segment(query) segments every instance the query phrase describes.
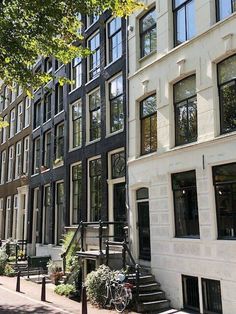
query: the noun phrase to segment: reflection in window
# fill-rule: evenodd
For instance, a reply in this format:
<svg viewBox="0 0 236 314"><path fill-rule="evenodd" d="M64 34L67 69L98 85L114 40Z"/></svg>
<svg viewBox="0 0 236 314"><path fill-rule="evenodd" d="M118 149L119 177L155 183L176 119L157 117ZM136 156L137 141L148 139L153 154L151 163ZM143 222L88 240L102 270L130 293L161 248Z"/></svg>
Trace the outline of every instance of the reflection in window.
<svg viewBox="0 0 236 314"><path fill-rule="evenodd" d="M64 197L65 199L64 190L64 182L60 182L56 184L56 197L57 215L57 219L56 217L57 225L57 235L56 244L59 245L63 235L65 231L64 229L65 227L65 212Z"/></svg>
<svg viewBox="0 0 236 314"><path fill-rule="evenodd" d="M195 5L194 0L174 0L173 3L174 20L175 42L175 46L176 46L190 39L195 36L196 31L195 28Z"/></svg>
<svg viewBox="0 0 236 314"><path fill-rule="evenodd" d="M175 117L175 137L176 145L180 145L196 141L197 139L197 108L196 85L196 81L195 74L179 82L174 85L174 95Z"/></svg>
<svg viewBox="0 0 236 314"><path fill-rule="evenodd" d="M82 165L81 163L73 166L72 167L72 224L77 224L80 222L81 218L81 211L82 205L81 201L82 193Z"/></svg>
<svg viewBox="0 0 236 314"><path fill-rule="evenodd" d="M110 113L110 132L114 132L119 130L123 128L124 123L123 102L123 79L122 74L114 79L109 83L109 93Z"/></svg>
<svg viewBox="0 0 236 314"><path fill-rule="evenodd" d="M140 39L141 53L141 57L143 57L151 53L151 52L156 50L156 39L157 35L156 28L156 10L155 8L151 10L145 15L140 19Z"/></svg>
<svg viewBox="0 0 236 314"><path fill-rule="evenodd" d="M71 118L72 138L72 148L80 147L82 144L82 105L81 100L78 100L77 102L72 105L71 106Z"/></svg>
<svg viewBox="0 0 236 314"><path fill-rule="evenodd" d="M121 23L121 19L122 18L118 17L113 19L108 23L108 37L109 57L109 63L121 57L122 53L122 38Z"/></svg>
<svg viewBox="0 0 236 314"><path fill-rule="evenodd" d="M90 94L89 97L89 107L90 125L90 141L100 138L101 134L101 107L100 90L96 90L96 91Z"/></svg>
<svg viewBox="0 0 236 314"><path fill-rule="evenodd" d="M236 0L217 0L217 20L221 20L232 14L232 13L236 11Z"/></svg>
<svg viewBox="0 0 236 314"><path fill-rule="evenodd" d="M125 169L126 165L125 160L125 153L123 150L122 152L116 153L111 155L112 171L112 179L120 178L121 177L125 176Z"/></svg>
<svg viewBox="0 0 236 314"><path fill-rule="evenodd" d="M90 221L97 221L101 219L101 209L102 193L101 174L102 170L101 169L101 159L97 159L89 162L89 167L90 187Z"/></svg>
<svg viewBox="0 0 236 314"><path fill-rule="evenodd" d="M82 82L82 59L80 57L76 57L71 63L70 78L72 82L73 82L71 86L71 90L73 90L81 86Z"/></svg>
<svg viewBox="0 0 236 314"><path fill-rule="evenodd" d="M90 80L98 76L100 72L100 34L98 33L92 37L88 42L88 47L92 52L89 56L88 58L89 62L89 80Z"/></svg>
<svg viewBox="0 0 236 314"><path fill-rule="evenodd" d="M141 154L145 154L150 153L156 151L157 147L157 127L156 96L154 95L147 98L141 102L140 112L141 126Z"/></svg>
<svg viewBox="0 0 236 314"><path fill-rule="evenodd" d="M64 124L59 124L61 125L56 126L56 132L55 143L56 147L55 152L55 163L56 161L58 162L62 160L64 155Z"/></svg>
<svg viewBox="0 0 236 314"><path fill-rule="evenodd" d="M231 132L236 130L236 55L232 55L234 56L230 57L218 64L218 79L219 89L220 105L221 127L221 133L226 133Z"/></svg>
<svg viewBox="0 0 236 314"><path fill-rule="evenodd" d="M53 244L54 242L54 220L52 211L51 196L51 190L50 186L45 186L44 189L44 244Z"/></svg>
<svg viewBox="0 0 236 314"><path fill-rule="evenodd" d="M177 173L172 175L172 184L174 201L175 219L175 229L176 237L194 237L199 236L198 206L197 202L197 198L196 179L195 171L189 171L187 172Z"/></svg>

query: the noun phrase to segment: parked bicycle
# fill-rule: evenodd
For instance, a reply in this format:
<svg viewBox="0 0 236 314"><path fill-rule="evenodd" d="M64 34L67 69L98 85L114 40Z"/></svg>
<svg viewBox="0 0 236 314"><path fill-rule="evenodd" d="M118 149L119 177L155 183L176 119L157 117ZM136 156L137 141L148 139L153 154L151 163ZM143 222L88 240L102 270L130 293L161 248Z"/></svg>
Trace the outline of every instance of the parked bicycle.
<svg viewBox="0 0 236 314"><path fill-rule="evenodd" d="M132 291L133 285L127 282L125 282L125 275L123 274L119 274L116 278L115 280L110 278L106 280L106 294L104 297L104 307L114 305L116 311L120 313L121 313L125 310L132 299Z"/></svg>

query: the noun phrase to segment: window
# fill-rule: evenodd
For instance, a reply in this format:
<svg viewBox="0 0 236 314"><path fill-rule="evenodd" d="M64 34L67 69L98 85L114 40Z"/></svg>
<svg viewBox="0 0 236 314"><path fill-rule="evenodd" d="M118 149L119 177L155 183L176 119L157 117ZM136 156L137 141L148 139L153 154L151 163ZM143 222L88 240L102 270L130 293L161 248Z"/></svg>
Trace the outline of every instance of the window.
<svg viewBox="0 0 236 314"><path fill-rule="evenodd" d="M56 204L57 214L56 218L57 224L57 235L56 244L59 245L61 240L62 240L62 236L65 232L64 228L65 226L65 214L64 197L65 199L64 190L64 183L62 182L58 182L60 183L56 183Z"/></svg>
<svg viewBox="0 0 236 314"><path fill-rule="evenodd" d="M190 39L195 36L196 31L195 28L195 5L194 0L174 0L173 2L174 24L174 31L175 39L174 37L175 45L176 46Z"/></svg>
<svg viewBox="0 0 236 314"><path fill-rule="evenodd" d="M157 127L156 96L154 95L150 96L141 102L140 110L141 130L141 153L142 155L147 154L153 152L157 150Z"/></svg>
<svg viewBox="0 0 236 314"><path fill-rule="evenodd" d="M6 87L6 91L5 96L6 96L5 101L6 99L5 104L6 102L6 108L12 101L12 95L11 91L9 87Z"/></svg>
<svg viewBox="0 0 236 314"><path fill-rule="evenodd" d="M112 80L109 84L109 94L110 114L110 131L111 133L122 129L124 125L124 121L123 102L123 79L122 75L119 75L119 76Z"/></svg>
<svg viewBox="0 0 236 314"><path fill-rule="evenodd" d="M82 82L82 59L80 57L76 57L71 63L71 76L70 78L73 82L71 86L71 90L73 90L81 86Z"/></svg>
<svg viewBox="0 0 236 314"><path fill-rule="evenodd" d="M224 60L218 64L218 79L219 97L220 107L221 133L226 133L231 132L236 130L236 54Z"/></svg>
<svg viewBox="0 0 236 314"><path fill-rule="evenodd" d="M77 102L71 105L71 125L70 123L72 136L71 146L72 150L74 148L80 147L82 144L82 105L81 100L78 100Z"/></svg>
<svg viewBox="0 0 236 314"><path fill-rule="evenodd" d="M41 118L40 119L41 115L41 100L37 101L34 105L34 128L38 128L36 127L40 126Z"/></svg>
<svg viewBox="0 0 236 314"><path fill-rule="evenodd" d="M87 25L88 27L95 23L97 20L98 22L99 16L100 15L96 15L94 12L94 14L88 15L87 18Z"/></svg>
<svg viewBox="0 0 236 314"><path fill-rule="evenodd" d="M26 97L24 103L25 108L24 117L24 127L25 127L29 126L30 122L30 105L31 101L29 97Z"/></svg>
<svg viewBox="0 0 236 314"><path fill-rule="evenodd" d="M126 168L125 156L125 152L123 151L121 152L115 153L111 155L112 173L112 179L116 179L125 176Z"/></svg>
<svg viewBox="0 0 236 314"><path fill-rule="evenodd" d="M39 188L35 188L33 193L34 199L34 206L35 222L35 229L36 243L40 243L41 239L41 216L40 199L40 192Z"/></svg>
<svg viewBox="0 0 236 314"><path fill-rule="evenodd" d="M3 127L2 130L2 143L5 143L7 138L7 133L8 127ZM3 117L3 122L7 122L7 115Z"/></svg>
<svg viewBox="0 0 236 314"><path fill-rule="evenodd" d="M232 163L213 167L213 180L215 189L216 209L217 218L218 226L218 236L220 239L223 238L236 239L236 163Z"/></svg>
<svg viewBox="0 0 236 314"><path fill-rule="evenodd" d="M34 141L34 161L33 166L34 164L33 171L34 174L39 173L40 161L40 138L36 138Z"/></svg>
<svg viewBox="0 0 236 314"><path fill-rule="evenodd" d="M88 60L88 61L89 67L88 65L89 75L89 80L90 80L98 76L100 72L100 35L98 32L97 34L92 37L92 38L88 40L88 45L89 49L93 52L89 55Z"/></svg>
<svg viewBox="0 0 236 314"><path fill-rule="evenodd" d="M4 151L2 151L1 156L1 179L0 183L3 184L5 183L5 179L6 167L6 150Z"/></svg>
<svg viewBox="0 0 236 314"><path fill-rule="evenodd" d="M5 87L0 94L0 114L5 108Z"/></svg>
<svg viewBox="0 0 236 314"><path fill-rule="evenodd" d="M108 23L108 50L109 48L108 55L108 62L110 63L116 60L121 57L122 53L122 38L121 23L121 19L122 18L118 17L113 19Z"/></svg>
<svg viewBox="0 0 236 314"><path fill-rule="evenodd" d="M175 231L176 237L199 237L199 231L198 208L197 200L196 177L194 169L193 171L184 172L180 173L172 174L172 185L174 202L175 220Z"/></svg>
<svg viewBox="0 0 236 314"><path fill-rule="evenodd" d="M97 139L101 137L101 107L100 90L97 90L95 91L89 95L89 106L90 132L90 136L89 140L92 141Z"/></svg>
<svg viewBox="0 0 236 314"><path fill-rule="evenodd" d="M13 109L12 111L11 109L10 116L10 132L9 136L10 138L14 136L15 132L15 109Z"/></svg>
<svg viewBox="0 0 236 314"><path fill-rule="evenodd" d="M24 150L23 155L24 153L23 160L23 173L21 174L26 175L28 174L29 166L29 137L25 137L24 140Z"/></svg>
<svg viewBox="0 0 236 314"><path fill-rule="evenodd" d="M101 219L101 210L102 192L101 173L102 171L101 158L89 161L89 167L90 187L90 221L97 221Z"/></svg>
<svg viewBox="0 0 236 314"><path fill-rule="evenodd" d="M76 165L72 165L71 170L71 180L72 188L71 186L72 194L72 198L71 202L72 206L71 205L72 211L72 224L77 224L79 223L81 219L82 201L82 164L80 163Z"/></svg>
<svg viewBox="0 0 236 314"><path fill-rule="evenodd" d="M14 160L14 146L11 146L8 151L8 176L7 181L12 181L13 177L13 166L14 162L13 164Z"/></svg>
<svg viewBox="0 0 236 314"><path fill-rule="evenodd" d="M199 296L198 279L197 277L188 276L182 275L182 279L183 295L183 300L184 308L186 309L193 310L199 312L200 312L199 300Z"/></svg>
<svg viewBox="0 0 236 314"><path fill-rule="evenodd" d="M55 144L56 148L55 153L55 163L63 160L64 154L64 124L61 124L56 126L56 133Z"/></svg>
<svg viewBox="0 0 236 314"><path fill-rule="evenodd" d="M222 314L222 309L221 292L220 281L207 279L202 279L202 287L203 301L203 305L204 313L215 314Z"/></svg>
<svg viewBox="0 0 236 314"><path fill-rule="evenodd" d="M49 120L50 118L51 120L51 104L52 106L51 101L52 103L51 97L52 97L51 93L49 93L44 96L44 104L43 108L44 112L44 117L43 121L45 122Z"/></svg>
<svg viewBox="0 0 236 314"><path fill-rule="evenodd" d="M52 59L53 58L49 57L45 59L44 64L44 70L46 73L50 73L52 70Z"/></svg>
<svg viewBox="0 0 236 314"><path fill-rule="evenodd" d="M217 19L218 21L223 19L227 17L232 14L232 13L236 11L236 1L234 0L218 0L216 1L217 9Z"/></svg>
<svg viewBox="0 0 236 314"><path fill-rule="evenodd" d="M51 132L47 132L46 134L45 132L44 141L44 165L42 165L46 168L45 170L50 168L51 162Z"/></svg>
<svg viewBox="0 0 236 314"><path fill-rule="evenodd" d="M16 193L13 197L13 224L12 237L13 239L17 239L17 222L18 216L17 218L18 204L18 196Z"/></svg>
<svg viewBox="0 0 236 314"><path fill-rule="evenodd" d="M55 60L55 71L56 71L64 64L62 62L56 59Z"/></svg>
<svg viewBox="0 0 236 314"><path fill-rule="evenodd" d="M151 53L151 52L156 50L157 39L156 22L157 17L156 16L156 9L154 8L151 10L140 19L140 38L141 58Z"/></svg>
<svg viewBox="0 0 236 314"><path fill-rule="evenodd" d="M50 186L45 186L44 189L44 244L53 244L54 242L54 216L52 211L51 196L51 190Z"/></svg>
<svg viewBox="0 0 236 314"><path fill-rule="evenodd" d="M8 239L12 237L12 215L11 200L11 196L8 196L6 200L6 223L5 238Z"/></svg>
<svg viewBox="0 0 236 314"><path fill-rule="evenodd" d="M55 92L55 99L56 97L55 102L56 100L55 112L56 114L62 111L63 111L64 108L63 103L63 86L62 86L58 83L57 85L56 83Z"/></svg>
<svg viewBox="0 0 236 314"><path fill-rule="evenodd" d="M21 169L21 153L22 153L21 151L22 145L21 141L20 141L16 143L16 154L15 169L15 178L19 178L21 175L22 170Z"/></svg>
<svg viewBox="0 0 236 314"><path fill-rule="evenodd" d="M197 140L197 108L196 85L196 79L195 74L179 82L174 85L174 99L175 121L175 142L176 146L185 144L193 142Z"/></svg>
<svg viewBox="0 0 236 314"><path fill-rule="evenodd" d="M17 133L21 131L23 127L23 102L20 102L17 107L17 117L16 132Z"/></svg>

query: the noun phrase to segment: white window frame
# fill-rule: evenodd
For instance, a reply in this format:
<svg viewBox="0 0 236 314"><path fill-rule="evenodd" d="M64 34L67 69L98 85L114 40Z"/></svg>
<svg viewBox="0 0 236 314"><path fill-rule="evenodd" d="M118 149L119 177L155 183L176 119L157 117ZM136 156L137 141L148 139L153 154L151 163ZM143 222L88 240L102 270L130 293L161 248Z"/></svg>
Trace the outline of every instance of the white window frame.
<svg viewBox="0 0 236 314"><path fill-rule="evenodd" d="M93 81L94 80L100 76L101 74L101 37L99 31L99 30L95 32L87 39L87 47L89 48L90 44L89 46L90 41L98 35L99 35L99 40L100 44L98 50L99 48L100 58L99 70L97 74L91 78L90 77L90 72L92 72L92 70L90 70L90 56L87 57L87 82Z"/></svg>
<svg viewBox="0 0 236 314"><path fill-rule="evenodd" d="M12 238L15 239L17 238L17 222L18 206L18 194L16 194L14 195L13 208L13 225L12 234Z"/></svg>
<svg viewBox="0 0 236 314"><path fill-rule="evenodd" d="M12 138L15 134L15 130L16 132L15 127L15 118L16 120L15 114L15 110L16 112L15 108L11 110L10 113L10 125L9 138Z"/></svg>
<svg viewBox="0 0 236 314"><path fill-rule="evenodd" d="M22 142L20 141L16 143L15 160L15 179L18 179L21 175L22 170L21 167L21 162L22 158L21 160L22 148Z"/></svg>
<svg viewBox="0 0 236 314"><path fill-rule="evenodd" d="M8 127L9 126L5 127L2 129L2 143L5 143L7 139L7 135ZM3 122L7 122L7 118L8 118L6 114L3 118Z"/></svg>
<svg viewBox="0 0 236 314"><path fill-rule="evenodd" d="M106 54L107 66L108 66L113 63L120 59L122 56L122 52L121 50L121 55L113 60L110 61L109 52L110 48L109 41L109 23L113 20L117 18L119 18L120 17L111 17L106 23ZM120 30L121 34L121 49L123 49L122 30L122 18L119 19L121 19L121 26Z"/></svg>
<svg viewBox="0 0 236 314"><path fill-rule="evenodd" d="M82 86L82 59L79 57L72 59L70 66L70 79L75 83L70 85L71 87L70 93L71 93L75 90ZM78 59L79 59L78 63L75 64L75 60ZM76 74L74 77L74 70Z"/></svg>
<svg viewBox="0 0 236 314"><path fill-rule="evenodd" d="M55 182L55 193L54 197L55 207L55 216L54 221L55 225L53 226L55 226L54 235L54 244L57 245L57 241L58 225L57 226L58 222L58 202L57 198L58 194L58 184L63 183L64 187L64 197L65 195L65 185L64 180L60 180ZM65 202L64 205L65 207Z"/></svg>
<svg viewBox="0 0 236 314"><path fill-rule="evenodd" d="M7 182L9 182L13 180L13 172L14 156L14 147L13 145L9 147L8 152L8 169Z"/></svg>
<svg viewBox="0 0 236 314"><path fill-rule="evenodd" d="M82 127L83 119L83 111L82 100L81 98L77 100L74 103L70 104L69 111L70 116L69 131L70 131L69 142L70 151L72 151L81 148L82 144L83 135L83 125ZM72 117L73 119L72 112L72 107L80 104L81 106L81 113L82 111L81 120L81 145L74 147L73 146L73 122Z"/></svg>
<svg viewBox="0 0 236 314"><path fill-rule="evenodd" d="M6 150L4 150L3 152L2 150L1 157L1 179L0 184L4 184L5 183L6 169Z"/></svg>
<svg viewBox="0 0 236 314"><path fill-rule="evenodd" d="M50 187L50 192L52 192L52 188L50 184L45 184L47 185L43 185L43 208L42 206L43 210L42 229L42 244L46 245L45 244L45 231L46 233L45 226L45 216L46 218L45 211L45 191L47 187ZM52 198L51 201L52 203ZM52 204L51 205L52 207Z"/></svg>
<svg viewBox="0 0 236 314"><path fill-rule="evenodd" d="M5 228L5 239L8 239L8 234L9 224L8 226L9 214L11 213L9 213L11 210L11 196L8 196L6 199L6 218L5 223L6 221ZM11 238L11 235L10 236Z"/></svg>
<svg viewBox="0 0 236 314"><path fill-rule="evenodd" d="M22 174L26 175L28 174L29 166L29 136L28 136L24 138L24 142L23 147L24 145L23 158L23 169Z"/></svg>
<svg viewBox="0 0 236 314"><path fill-rule="evenodd" d="M74 166L81 165L82 168L82 161L80 161L75 163L74 163L70 165L70 225L72 226L76 226L76 224L73 224L73 212L72 214L73 210L73 185L72 174L73 174L72 170Z"/></svg>
<svg viewBox="0 0 236 314"><path fill-rule="evenodd" d="M33 152L33 174L38 174L40 169L39 170L40 166L40 159L39 162L39 168L36 167L36 143L39 142L39 151L40 149L40 143L41 145L40 137L38 137L34 139Z"/></svg>
<svg viewBox="0 0 236 314"><path fill-rule="evenodd" d="M101 136L98 138L94 140L90 140L90 108L90 104L89 100L91 95L92 94L98 91L99 91L100 97L100 103L101 101L101 91L100 87L93 89L90 93L86 94L86 145L88 145L95 142L100 141L101 137ZM100 112L101 110L101 104L100 106Z"/></svg>
<svg viewBox="0 0 236 314"><path fill-rule="evenodd" d="M27 96L26 98L25 96L24 105L25 110L24 115L24 128L28 127L30 124L30 113L31 101L29 97Z"/></svg>
<svg viewBox="0 0 236 314"><path fill-rule="evenodd" d="M16 134L20 132L23 128L23 102L20 102L17 106L17 117L16 130Z"/></svg>

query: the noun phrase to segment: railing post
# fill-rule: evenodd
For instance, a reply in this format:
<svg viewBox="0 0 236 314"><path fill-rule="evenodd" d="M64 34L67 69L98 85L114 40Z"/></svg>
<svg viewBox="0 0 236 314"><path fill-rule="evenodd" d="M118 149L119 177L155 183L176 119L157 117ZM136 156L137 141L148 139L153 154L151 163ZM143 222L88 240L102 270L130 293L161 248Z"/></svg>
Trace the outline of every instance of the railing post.
<svg viewBox="0 0 236 314"><path fill-rule="evenodd" d="M16 241L15 255L16 253L16 265L18 262L18 245Z"/></svg>
<svg viewBox="0 0 236 314"><path fill-rule="evenodd" d="M46 279L44 276L42 279L42 284L41 297L41 301L46 301Z"/></svg>
<svg viewBox="0 0 236 314"><path fill-rule="evenodd" d="M63 258L62 256L63 260L63 272L65 275L66 269L66 257L64 252L63 254Z"/></svg>
<svg viewBox="0 0 236 314"><path fill-rule="evenodd" d="M101 255L102 253L102 239L103 233L102 235L103 232L102 227L103 229L103 224L101 220L99 222L99 250Z"/></svg>
<svg viewBox="0 0 236 314"><path fill-rule="evenodd" d="M84 251L84 225L82 221L81 222L81 251Z"/></svg>
<svg viewBox="0 0 236 314"><path fill-rule="evenodd" d="M123 242L122 249L122 261L123 269L127 268L126 267L126 246L125 242Z"/></svg>
<svg viewBox="0 0 236 314"><path fill-rule="evenodd" d="M16 288L16 292L20 292L20 279L21 273L22 272L18 271L17 276Z"/></svg>
<svg viewBox="0 0 236 314"><path fill-rule="evenodd" d="M140 268L138 264L135 265L136 281L136 302L137 306L139 302L139 291L140 275Z"/></svg>
<svg viewBox="0 0 236 314"><path fill-rule="evenodd" d="M109 247L108 240L106 240L106 266L110 265L109 264Z"/></svg>

